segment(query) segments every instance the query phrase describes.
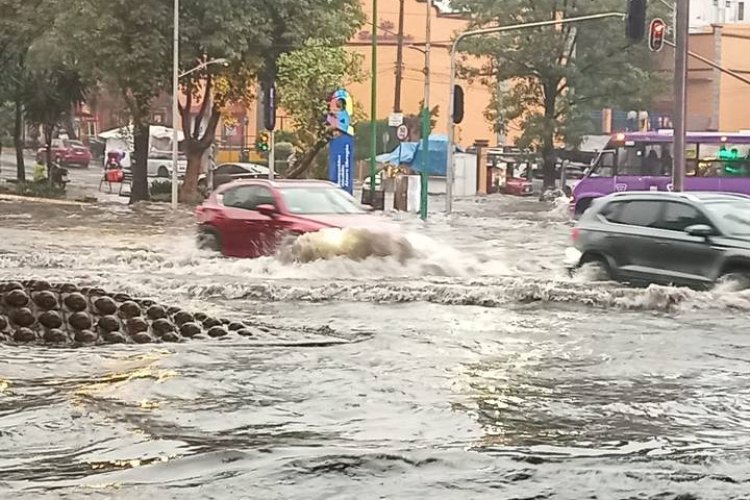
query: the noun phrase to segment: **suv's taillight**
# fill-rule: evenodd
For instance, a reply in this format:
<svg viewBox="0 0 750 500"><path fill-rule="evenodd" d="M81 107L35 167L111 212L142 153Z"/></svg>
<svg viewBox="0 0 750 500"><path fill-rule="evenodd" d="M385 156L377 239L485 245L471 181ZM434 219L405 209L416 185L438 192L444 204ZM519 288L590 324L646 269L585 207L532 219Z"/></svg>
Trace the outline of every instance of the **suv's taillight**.
<svg viewBox="0 0 750 500"><path fill-rule="evenodd" d="M572 240L574 243L577 242L580 236L580 232L579 228L576 227L572 229L571 234Z"/></svg>

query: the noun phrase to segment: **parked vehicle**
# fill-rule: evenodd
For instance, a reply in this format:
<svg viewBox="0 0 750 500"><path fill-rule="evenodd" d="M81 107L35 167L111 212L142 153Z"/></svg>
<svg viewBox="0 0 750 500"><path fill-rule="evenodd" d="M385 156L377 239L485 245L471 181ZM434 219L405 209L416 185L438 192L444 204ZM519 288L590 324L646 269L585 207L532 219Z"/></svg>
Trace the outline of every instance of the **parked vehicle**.
<svg viewBox="0 0 750 500"><path fill-rule="evenodd" d="M268 178L269 173L269 169L262 165L251 163L224 163L215 167L212 174L213 179L212 186L212 191L222 185L235 180ZM205 190L208 184L207 174L200 174L198 181L199 189Z"/></svg>
<svg viewBox="0 0 750 500"><path fill-rule="evenodd" d="M724 280L740 280L744 286L750 283L750 196L738 194L703 192L681 193L659 192L624 192L596 199L582 217L572 232L574 247L567 250L566 266L572 269L587 264L597 267L605 276L620 281L638 283L655 283L693 286L703 288Z"/></svg>
<svg viewBox="0 0 750 500"><path fill-rule="evenodd" d="M381 229L385 226L370 214L348 193L335 184L327 181L305 180L241 180L221 185L196 211L199 228L199 246L223 252L225 256L240 257L255 257L274 254L286 236L295 236L328 228L361 227Z"/></svg>
<svg viewBox="0 0 750 500"><path fill-rule="evenodd" d="M53 162L50 169L50 176L51 184L56 187L60 189L65 190L67 185L69 182L68 170L65 168Z"/></svg>
<svg viewBox="0 0 750 500"><path fill-rule="evenodd" d="M147 164L147 177L156 177L166 179L171 179L172 173L172 167L173 163L171 158L168 159L162 156L158 156L154 157L149 157ZM187 162L183 155L178 160L178 178L182 178L186 172L187 166ZM129 156L125 156L126 160L120 163L127 165L122 167L124 172L132 173L132 168Z"/></svg>
<svg viewBox="0 0 750 500"><path fill-rule="evenodd" d="M611 193L630 191L672 191L673 131L667 130L654 132L615 133L586 174L574 187L570 208L575 217L580 217L594 199ZM716 191L740 193L750 195L750 133L687 132L686 164L685 191Z"/></svg>
<svg viewBox="0 0 750 500"><path fill-rule="evenodd" d="M52 161L64 167L68 167L75 166L84 168L88 168L92 159L91 151L82 142L73 140L63 139L53 139L51 146ZM46 148L38 148L36 158L37 163L46 164Z"/></svg>
<svg viewBox="0 0 750 500"><path fill-rule="evenodd" d="M505 184L501 191L506 194L520 196L531 196L533 193L533 186L531 181L524 177L513 177L505 179Z"/></svg>

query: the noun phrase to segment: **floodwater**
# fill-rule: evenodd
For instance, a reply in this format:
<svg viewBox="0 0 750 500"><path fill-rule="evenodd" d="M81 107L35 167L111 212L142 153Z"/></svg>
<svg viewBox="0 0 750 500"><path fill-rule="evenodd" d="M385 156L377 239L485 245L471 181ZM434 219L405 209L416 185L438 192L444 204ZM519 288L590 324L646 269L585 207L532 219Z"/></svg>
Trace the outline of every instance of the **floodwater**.
<svg viewBox="0 0 750 500"><path fill-rule="evenodd" d="M40 278L88 284L251 322L257 320L274 326L265 339L200 340L177 345L109 346L72 349L0 346L0 498L321 499L750 499L750 338L747 334L748 292L700 292L660 287L636 289L565 275L560 262L571 231L564 208L504 197L459 201L455 218L435 214L426 225L409 215L382 215L400 226L420 255L402 265L396 258L345 259L286 265L277 259L228 260L194 249L190 213L174 215L166 209L0 203L0 279Z"/></svg>

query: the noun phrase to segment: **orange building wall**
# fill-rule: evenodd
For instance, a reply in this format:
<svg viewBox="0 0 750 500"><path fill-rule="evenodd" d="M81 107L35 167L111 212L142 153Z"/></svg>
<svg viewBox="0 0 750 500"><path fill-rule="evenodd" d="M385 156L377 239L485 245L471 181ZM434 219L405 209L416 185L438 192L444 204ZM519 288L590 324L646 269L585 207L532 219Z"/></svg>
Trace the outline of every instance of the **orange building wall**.
<svg viewBox="0 0 750 500"><path fill-rule="evenodd" d="M423 44L426 38L426 3L414 0L406 0L404 20L405 47L403 53L404 66L401 99L401 110L407 114L419 113L419 104L424 94L424 56L422 52L406 47L410 44ZM440 15L435 7L432 17L432 43L445 46L433 46L431 53L431 77L430 106L440 106L435 133L445 134L447 129L450 69L449 45L456 32L466 29L466 21ZM484 111L489 103L491 96L489 89L477 82L458 81L464 87L465 101L465 114L463 122L456 127L456 140L466 146L478 139L484 139L495 145L496 137L491 124L484 118ZM384 119L393 111L395 92L395 71L397 58L396 35L379 30L379 35L386 35L390 39L379 41L377 69L377 118ZM398 30L399 0L378 0L378 25L386 22L394 33ZM369 117L371 84L369 77L365 82L351 86L351 91ZM369 75L371 66L371 51L370 40L355 35L353 41L362 45L350 48L362 54L365 58L364 69ZM362 0L362 6L370 22L372 14L372 0ZM366 23L361 30L372 33L372 26Z"/></svg>
<svg viewBox="0 0 750 500"><path fill-rule="evenodd" d="M721 75L721 92L720 121L722 130L736 131L742 129L750 129L750 85L727 75ZM721 45L722 53L722 65L740 74L746 78L750 78L750 26L724 26Z"/></svg>
<svg viewBox="0 0 750 500"><path fill-rule="evenodd" d="M417 114L424 94L424 56L422 52L406 47L410 44L423 44L425 40L426 4L415 0L405 0L404 30L405 38L403 56L404 67L402 84L401 107L404 114ZM386 119L393 110L395 91L395 71L397 58L396 35L398 28L399 0L378 0L378 24L389 23L391 34L379 29L380 36L387 35L389 40L379 40L377 71L377 119ZM477 82L471 83L459 81L465 92L465 114L463 122L456 127L456 140L466 147L478 139L488 140L492 144L496 144L496 137L491 125L483 115L491 97L489 89ZM440 106L434 133L445 134L447 130L450 68L449 50L445 47L433 46L431 57L432 72L430 106ZM369 120L371 88L371 41L370 37L362 38L357 32L347 48L363 55L364 59L362 69L366 76L362 83L351 85L348 89ZM438 10L434 8L432 19L432 40L434 44L448 45L456 32L466 28L466 21L439 15ZM253 103L248 110L248 136L252 141L257 133L256 120L256 107ZM362 7L370 23L372 14L372 0L362 0ZM289 119L277 118L277 128L291 129ZM365 23L360 31L372 32L372 25ZM286 116L285 110L279 109L279 117ZM507 140L513 140L514 134L510 133Z"/></svg>
<svg viewBox="0 0 750 500"><path fill-rule="evenodd" d="M714 89L714 72L712 68L699 60L691 57L688 61L689 73L687 95L687 107L688 129L697 131L706 130L712 127L712 118L714 107L713 97ZM691 35L689 41L689 49L694 52L710 60L716 60L713 34L701 34ZM667 49L671 58L675 57L673 49ZM673 59L669 62L673 64Z"/></svg>

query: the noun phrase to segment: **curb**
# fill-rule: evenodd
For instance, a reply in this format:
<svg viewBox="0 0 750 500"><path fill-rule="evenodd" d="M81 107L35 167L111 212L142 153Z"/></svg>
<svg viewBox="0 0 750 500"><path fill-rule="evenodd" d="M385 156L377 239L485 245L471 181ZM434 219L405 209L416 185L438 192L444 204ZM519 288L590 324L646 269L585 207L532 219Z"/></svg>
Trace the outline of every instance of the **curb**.
<svg viewBox="0 0 750 500"><path fill-rule="evenodd" d="M0 201L15 201L48 204L57 205L80 206L89 206L94 203L89 202L83 202L77 201L46 198L41 198L24 196L5 194L0 194Z"/></svg>

